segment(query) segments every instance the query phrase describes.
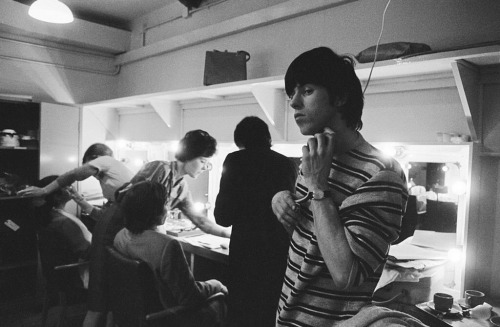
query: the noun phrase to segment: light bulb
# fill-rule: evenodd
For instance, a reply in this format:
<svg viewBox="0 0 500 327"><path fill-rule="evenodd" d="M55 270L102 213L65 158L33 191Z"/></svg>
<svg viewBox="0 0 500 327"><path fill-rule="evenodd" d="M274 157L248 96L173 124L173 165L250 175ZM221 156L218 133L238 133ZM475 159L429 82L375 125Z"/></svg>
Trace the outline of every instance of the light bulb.
<svg viewBox="0 0 500 327"><path fill-rule="evenodd" d="M205 208L205 205L203 203L199 202L195 202L193 205L193 209L198 212L202 212Z"/></svg>
<svg viewBox="0 0 500 327"><path fill-rule="evenodd" d="M449 260L454 263L457 263L461 261L462 257L462 252L461 250L456 248L453 248L449 250L447 255Z"/></svg>
<svg viewBox="0 0 500 327"><path fill-rule="evenodd" d="M451 188L452 193L458 195L462 195L466 193L467 189L467 184L465 181L461 180L454 182Z"/></svg>

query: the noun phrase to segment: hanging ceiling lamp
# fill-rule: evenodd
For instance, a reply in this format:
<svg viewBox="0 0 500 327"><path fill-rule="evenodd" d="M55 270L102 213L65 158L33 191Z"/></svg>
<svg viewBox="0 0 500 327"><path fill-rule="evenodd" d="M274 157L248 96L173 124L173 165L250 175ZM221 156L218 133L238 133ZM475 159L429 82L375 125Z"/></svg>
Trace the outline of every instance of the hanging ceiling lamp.
<svg viewBox="0 0 500 327"><path fill-rule="evenodd" d="M28 12L30 16L34 18L45 22L62 24L71 22L74 20L73 15L71 11L68 6L61 2L57 0L36 0L30 7Z"/></svg>

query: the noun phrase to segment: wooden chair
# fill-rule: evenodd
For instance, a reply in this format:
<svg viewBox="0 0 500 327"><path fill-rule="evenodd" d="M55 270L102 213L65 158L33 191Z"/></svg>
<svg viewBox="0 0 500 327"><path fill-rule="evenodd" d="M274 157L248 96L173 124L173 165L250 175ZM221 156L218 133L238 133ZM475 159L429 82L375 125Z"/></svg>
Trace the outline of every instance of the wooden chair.
<svg viewBox="0 0 500 327"><path fill-rule="evenodd" d="M198 325L189 318L196 316L198 307L177 306L166 309L161 304L156 284L156 280L152 270L145 262L138 260L131 259L123 255L111 246L106 246L109 303L115 325L119 327L168 326L196 326ZM208 299L207 301L219 300L224 297L224 293L217 293Z"/></svg>
<svg viewBox="0 0 500 327"><path fill-rule="evenodd" d="M42 327L46 326L49 309L55 305L60 307L58 322L58 326L64 326L66 321L67 306L71 304L85 303L87 299L87 291L84 286L79 274L79 268L83 266L88 265L88 261L82 262L78 262L78 258L68 250L60 236L54 232L46 229L42 229L37 232L37 240L39 256L39 260L41 265L41 270L44 280L44 296L41 323Z"/></svg>

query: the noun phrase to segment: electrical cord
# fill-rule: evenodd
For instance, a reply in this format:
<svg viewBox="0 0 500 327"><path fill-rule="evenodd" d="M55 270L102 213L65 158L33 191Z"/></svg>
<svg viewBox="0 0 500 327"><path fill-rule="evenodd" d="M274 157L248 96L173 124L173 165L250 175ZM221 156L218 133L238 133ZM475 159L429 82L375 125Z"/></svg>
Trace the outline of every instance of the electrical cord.
<svg viewBox="0 0 500 327"><path fill-rule="evenodd" d="M372 300L372 304L376 305L381 306L389 304L402 297L408 296L409 295L407 290L403 290L399 293L398 293L390 298L389 299L380 301Z"/></svg>
<svg viewBox="0 0 500 327"><path fill-rule="evenodd" d="M376 62L379 44L382 36L383 34L384 26L385 22L385 18L386 12L391 1L392 0L388 0L388 1L383 12L382 20L382 24L380 32L376 45L374 58L367 81L365 87L363 91L363 95L364 95L371 79L371 76Z"/></svg>

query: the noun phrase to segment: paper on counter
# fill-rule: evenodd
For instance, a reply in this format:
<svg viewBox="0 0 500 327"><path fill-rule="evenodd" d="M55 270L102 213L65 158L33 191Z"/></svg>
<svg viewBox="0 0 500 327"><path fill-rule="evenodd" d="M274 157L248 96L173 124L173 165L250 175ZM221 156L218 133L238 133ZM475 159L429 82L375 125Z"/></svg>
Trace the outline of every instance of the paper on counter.
<svg viewBox="0 0 500 327"><path fill-rule="evenodd" d="M220 248L222 243L227 243L228 239L221 237L209 234L204 234L202 235L195 236L189 237L185 237L184 240L194 245L200 245L211 249L215 249Z"/></svg>
<svg viewBox="0 0 500 327"><path fill-rule="evenodd" d="M413 237L410 243L417 246L432 248L437 250L448 251L456 246L456 240L457 236L456 233L446 233L424 230L415 230Z"/></svg>
<svg viewBox="0 0 500 327"><path fill-rule="evenodd" d="M387 285L395 281L399 275L399 272L396 270L392 270L384 268L383 272L381 276L375 289L375 291L386 286Z"/></svg>
<svg viewBox="0 0 500 327"><path fill-rule="evenodd" d="M403 242L395 245L391 245L389 252L389 255L393 257L397 260L447 260L447 251L441 251L430 248L426 248L418 246L408 243Z"/></svg>
<svg viewBox="0 0 500 327"><path fill-rule="evenodd" d="M419 282L421 278L434 277L440 278L443 273L443 266L445 262L444 260L414 260L412 261L397 263L399 268L392 266L388 262L384 268L379 281L376 287L376 290L385 286L393 282Z"/></svg>
<svg viewBox="0 0 500 327"><path fill-rule="evenodd" d="M388 260L387 265L388 267L395 266L395 267L411 269L422 270L431 268L442 265L446 263L446 260L442 259L443 260L420 260L400 261L396 261L396 262Z"/></svg>

